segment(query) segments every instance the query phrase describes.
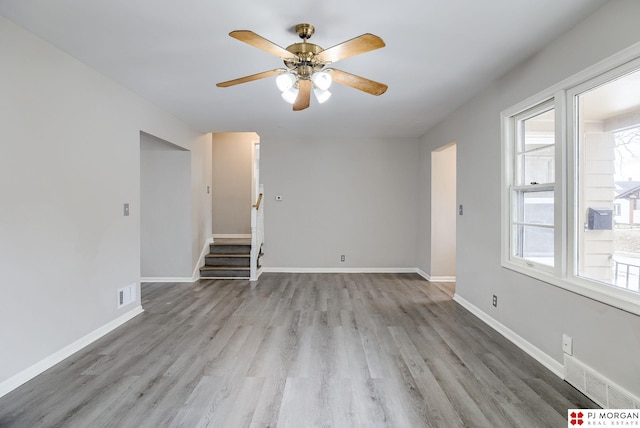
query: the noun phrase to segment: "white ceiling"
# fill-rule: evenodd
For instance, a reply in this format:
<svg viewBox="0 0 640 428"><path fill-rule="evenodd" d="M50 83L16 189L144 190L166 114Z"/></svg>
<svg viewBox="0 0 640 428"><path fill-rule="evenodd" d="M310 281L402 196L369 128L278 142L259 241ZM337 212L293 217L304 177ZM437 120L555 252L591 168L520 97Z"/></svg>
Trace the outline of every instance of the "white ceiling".
<svg viewBox="0 0 640 428"><path fill-rule="evenodd" d="M172 113L202 132L254 131L259 134L280 135L319 135L417 137L480 91L485 86L604 4L606 0L323 0L237 0L224 2L211 0L0 0L0 14L48 41L107 76ZM310 42L327 48L364 33L375 33L385 41L386 47L338 62L331 66L389 85L388 92L377 97L337 84L332 85L333 97L321 106L313 98L310 109L295 113L281 98L273 77L227 88L216 88L216 83L283 66L278 58L227 36L234 29L251 30L283 47L300 40L292 28L303 21L313 24L317 30Z"/></svg>

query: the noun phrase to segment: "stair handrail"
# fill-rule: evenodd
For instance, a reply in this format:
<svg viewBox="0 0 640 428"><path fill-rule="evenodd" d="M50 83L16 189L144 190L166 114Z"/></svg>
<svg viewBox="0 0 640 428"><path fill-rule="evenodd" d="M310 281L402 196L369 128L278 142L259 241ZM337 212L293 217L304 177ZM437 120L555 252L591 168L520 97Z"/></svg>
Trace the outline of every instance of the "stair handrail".
<svg viewBox="0 0 640 428"><path fill-rule="evenodd" d="M254 208L257 210L261 209L260 208L261 202L263 197L263 193L260 193L258 196L256 204L253 205L253 209Z"/></svg>
<svg viewBox="0 0 640 428"><path fill-rule="evenodd" d="M263 198L264 190L262 183L259 187L259 194L255 205L252 206L251 215L251 246L250 269L250 281L256 281L258 278L258 260L260 256L262 244L264 243L264 208L261 203Z"/></svg>

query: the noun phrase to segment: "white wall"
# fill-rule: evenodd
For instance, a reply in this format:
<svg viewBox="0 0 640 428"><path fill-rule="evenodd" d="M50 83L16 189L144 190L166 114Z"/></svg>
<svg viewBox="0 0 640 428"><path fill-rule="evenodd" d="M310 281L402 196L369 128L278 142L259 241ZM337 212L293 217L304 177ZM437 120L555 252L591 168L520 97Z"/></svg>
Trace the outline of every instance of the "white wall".
<svg viewBox="0 0 640 428"><path fill-rule="evenodd" d="M252 177L254 144L260 141L257 134L252 132L241 132L237 133L214 133L212 137L213 142L212 151L213 171L212 204L213 234L247 235L251 233L251 206L256 201L252 201Z"/></svg>
<svg viewBox="0 0 640 428"><path fill-rule="evenodd" d="M263 266L267 268L317 268L336 269L375 268L416 268L418 209L417 201L419 161L418 140L371 139L270 137L261 133L261 179L265 187L265 238ZM275 201L275 195L282 195L283 201ZM345 262L339 262L342 254L346 256Z"/></svg>
<svg viewBox="0 0 640 428"><path fill-rule="evenodd" d="M55 48L0 17L0 149L0 196L0 264L2 297L0 306L0 390L20 373L123 315L140 304L139 296L134 304L118 310L116 303L117 289L140 280L140 130L189 149L192 156L191 203L197 213L192 213L192 244L197 258L210 233L210 202L204 184L210 184L210 137L191 130L173 117ZM130 202L131 216L123 217L123 205Z"/></svg>
<svg viewBox="0 0 640 428"><path fill-rule="evenodd" d="M185 149L160 140L142 132L140 136L141 158L141 190L140 213L141 235L141 278L190 278L192 274L191 221L191 154Z"/></svg>
<svg viewBox="0 0 640 428"><path fill-rule="evenodd" d="M627 313L500 267L500 189L501 153L500 112L505 109L640 40L640 26L636 25L640 12L640 3L635 0L614 0L533 57L503 77L427 133L421 140L422 168L429 168L426 156L445 141L456 141L458 162L458 202L464 205L465 213L457 221L457 294L513 331L558 362L562 363L561 336L565 332L574 338L574 356L636 395L640 395L640 334L640 317ZM428 207L429 189L421 191L421 206ZM428 253L429 240L420 238L420 253ZM491 299L494 293L500 298L498 308L492 308ZM427 175L429 170L423 170L420 174ZM421 226L422 234L427 227Z"/></svg>

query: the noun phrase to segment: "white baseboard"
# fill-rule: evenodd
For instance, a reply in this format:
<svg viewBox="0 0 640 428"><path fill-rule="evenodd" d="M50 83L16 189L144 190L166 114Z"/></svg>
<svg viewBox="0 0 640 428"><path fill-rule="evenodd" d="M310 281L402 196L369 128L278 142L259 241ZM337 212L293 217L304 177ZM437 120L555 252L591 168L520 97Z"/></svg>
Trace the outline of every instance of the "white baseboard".
<svg viewBox="0 0 640 428"><path fill-rule="evenodd" d="M194 277L141 277L140 280L141 283L150 283L154 282L165 283L191 283L197 281L192 278Z"/></svg>
<svg viewBox="0 0 640 428"><path fill-rule="evenodd" d="M8 379L0 383L0 397L4 396L55 365L99 339L136 316L144 312L141 305L137 307L90 333L58 351Z"/></svg>
<svg viewBox="0 0 640 428"><path fill-rule="evenodd" d="M420 269L416 269L416 272L428 281L433 282L456 282L456 277L454 276L432 276L426 273Z"/></svg>
<svg viewBox="0 0 640 428"><path fill-rule="evenodd" d="M210 245L215 241L213 236L207 240L203 246L202 250L197 263L193 270L191 282L196 282L200 277L200 267L205 264L205 257L210 251Z"/></svg>
<svg viewBox="0 0 640 428"><path fill-rule="evenodd" d="M430 280L430 276L427 274L422 270L418 268L416 268L416 273L417 273L421 276L428 281Z"/></svg>
<svg viewBox="0 0 640 428"><path fill-rule="evenodd" d="M251 238L251 234L214 234L213 237L214 242L216 238L225 239L223 238L234 239L238 239Z"/></svg>
<svg viewBox="0 0 640 428"><path fill-rule="evenodd" d="M416 268L340 268L316 268L282 267L263 267L262 272L281 273L417 273Z"/></svg>
<svg viewBox="0 0 640 428"><path fill-rule="evenodd" d="M431 276L429 280L429 281L434 282L445 282L449 283L452 282L456 282L456 277L454 276Z"/></svg>
<svg viewBox="0 0 640 428"><path fill-rule="evenodd" d="M556 360L498 321L493 318L483 311L456 293L453 299L458 303L513 343L540 363L559 377L564 379L564 364Z"/></svg>
<svg viewBox="0 0 640 428"><path fill-rule="evenodd" d="M263 272L263 268L260 268L256 270L256 277L254 278L250 278L250 281L253 282L257 281L260 277Z"/></svg>

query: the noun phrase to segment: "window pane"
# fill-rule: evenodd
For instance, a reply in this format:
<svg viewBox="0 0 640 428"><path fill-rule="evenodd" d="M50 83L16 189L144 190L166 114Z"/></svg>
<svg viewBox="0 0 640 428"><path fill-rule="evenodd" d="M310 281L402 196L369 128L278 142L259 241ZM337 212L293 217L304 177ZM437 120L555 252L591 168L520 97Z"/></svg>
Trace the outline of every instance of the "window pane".
<svg viewBox="0 0 640 428"><path fill-rule="evenodd" d="M638 292L640 288L640 205L638 201L640 194L640 99L637 95L640 88L640 71L636 71L577 96L578 116L578 129L577 150L579 158L578 167L577 270L579 276Z"/></svg>
<svg viewBox="0 0 640 428"><path fill-rule="evenodd" d="M514 247L515 251L514 255L529 260L551 266L554 266L554 228L525 225L514 225L513 229L514 237Z"/></svg>
<svg viewBox="0 0 640 428"><path fill-rule="evenodd" d="M540 183L550 183L554 182L555 166L554 162L555 150L555 146L543 146L518 156L518 161L522 168L522 180L521 185Z"/></svg>
<svg viewBox="0 0 640 428"><path fill-rule="evenodd" d="M514 212L516 216L514 222L518 223L537 224L554 226L554 191L548 191L532 192L518 191L516 195L517 206Z"/></svg>
<svg viewBox="0 0 640 428"><path fill-rule="evenodd" d="M525 119L519 121L519 145L517 161L518 176L516 181L518 185L525 185L537 183L553 183L555 178L555 110L553 109L529 118Z"/></svg>

